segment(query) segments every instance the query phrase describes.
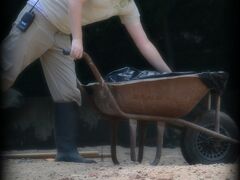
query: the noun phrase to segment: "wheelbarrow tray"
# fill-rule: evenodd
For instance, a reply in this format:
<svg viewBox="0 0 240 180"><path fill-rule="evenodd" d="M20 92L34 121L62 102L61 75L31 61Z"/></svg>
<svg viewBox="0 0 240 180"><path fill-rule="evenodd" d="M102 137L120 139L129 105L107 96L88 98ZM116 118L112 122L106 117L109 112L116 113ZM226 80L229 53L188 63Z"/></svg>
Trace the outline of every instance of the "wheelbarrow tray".
<svg viewBox="0 0 240 180"><path fill-rule="evenodd" d="M147 79L139 80L133 80L124 82L110 83L106 83L120 108L123 112L131 114L148 115L167 117L174 118L182 117L189 113L198 103L209 91L209 88L202 81L197 74L191 74L189 75L183 75L171 77L164 77ZM98 109L102 112L109 115L114 115L108 105L106 97L103 94L101 85L98 83L90 83L85 86L88 91L91 91L92 96Z"/></svg>
<svg viewBox="0 0 240 180"><path fill-rule="evenodd" d="M150 79L133 80L125 82L110 83L105 81L102 77L101 74L88 54L84 53L84 59L89 66L97 82L84 85L78 81L79 88L87 98L90 94L90 102L94 101L93 105L106 115L105 117L112 121L111 155L114 163L119 164L116 155L116 121L123 119L130 120L131 148L131 157L134 161L135 154L136 126L134 121L138 121L141 125L142 130L144 129L144 121L148 120L157 122L158 135L157 138L157 149L155 158L153 165L158 164L161 156L161 152L163 137L164 124L166 123L192 129L213 137L229 142L235 143L239 143L239 140L220 134L220 118L219 114L220 110L220 96L223 92L228 76L225 72L208 72L179 75L179 73L171 73L167 76ZM208 109L211 109L211 97L209 91L216 93L217 97L214 123L215 125L215 131L206 128L180 118L179 117L184 116L190 112L207 93L208 95ZM144 131L142 131L140 140L141 140L141 145L139 149L138 159L140 163L143 152L143 145Z"/></svg>

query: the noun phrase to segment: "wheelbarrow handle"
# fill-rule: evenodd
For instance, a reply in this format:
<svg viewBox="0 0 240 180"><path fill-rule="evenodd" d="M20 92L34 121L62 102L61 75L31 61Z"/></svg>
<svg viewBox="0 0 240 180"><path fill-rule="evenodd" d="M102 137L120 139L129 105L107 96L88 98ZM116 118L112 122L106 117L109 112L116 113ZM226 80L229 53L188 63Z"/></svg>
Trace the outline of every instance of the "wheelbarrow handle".
<svg viewBox="0 0 240 180"><path fill-rule="evenodd" d="M102 87L105 83L105 82L101 74L97 68L91 57L85 52L83 52L83 56L82 57L83 59L90 68L93 74L96 79L100 84Z"/></svg>
<svg viewBox="0 0 240 180"><path fill-rule="evenodd" d="M100 84L102 87L105 83L105 82L101 74L94 63L92 59L89 55L88 53L84 52L83 53L83 57L82 55L83 60L84 60L91 70L93 74L96 79ZM70 50L66 49L62 49L62 53L65 55L70 55Z"/></svg>
<svg viewBox="0 0 240 180"><path fill-rule="evenodd" d="M83 52L83 57L82 55L83 60L84 60L91 70L94 76L99 83L101 87L101 88L98 89L101 90L103 95L104 96L108 98L108 100L107 100L109 105L112 109L113 114L122 116L123 117L127 117L125 113L121 110L113 95L110 90L107 84L103 78L101 74L94 63L91 57L85 52ZM68 50L64 50L64 49L62 50L64 55L69 55L70 53L70 51Z"/></svg>

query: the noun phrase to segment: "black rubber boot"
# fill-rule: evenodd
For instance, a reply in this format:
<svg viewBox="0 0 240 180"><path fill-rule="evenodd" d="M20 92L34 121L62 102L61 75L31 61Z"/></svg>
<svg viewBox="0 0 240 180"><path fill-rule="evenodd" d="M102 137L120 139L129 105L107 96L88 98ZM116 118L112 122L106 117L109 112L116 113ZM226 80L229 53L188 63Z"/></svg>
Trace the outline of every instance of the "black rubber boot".
<svg viewBox="0 0 240 180"><path fill-rule="evenodd" d="M71 103L55 103L55 136L56 146L57 150L56 161L75 162L80 163L97 163L93 160L86 159L82 157L81 157L79 153L78 152L76 143L77 131L77 121L78 123L77 114L77 104L73 102L69 102Z"/></svg>

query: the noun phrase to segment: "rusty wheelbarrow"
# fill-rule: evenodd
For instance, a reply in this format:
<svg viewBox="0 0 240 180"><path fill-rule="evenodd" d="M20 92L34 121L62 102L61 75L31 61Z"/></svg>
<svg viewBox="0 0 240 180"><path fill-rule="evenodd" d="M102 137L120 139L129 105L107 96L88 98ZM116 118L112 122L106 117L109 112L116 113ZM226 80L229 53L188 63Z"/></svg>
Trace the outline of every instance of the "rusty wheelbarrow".
<svg viewBox="0 0 240 180"><path fill-rule="evenodd" d="M106 83L97 68L88 54L84 53L83 58L90 68L97 82L83 85L79 82L79 88L86 93L90 92L90 98L98 110L105 115L105 117L111 120L112 124L111 156L114 164L119 164L116 154L116 130L118 120L129 120L130 128L131 160L141 162L143 158L145 123L149 121L155 121L157 124L157 148L155 158L151 164L156 165L159 163L162 149L164 128L166 123L181 127L184 133L181 148L183 156L189 164L204 163L204 164L225 162L228 163L236 161L238 157L238 128L232 119L227 115L220 111L220 97L221 93L212 89L208 84L207 80L202 79L199 74L191 74L157 78L142 80L135 80L126 82L110 83ZM207 97L206 110L192 122L181 118L185 116L205 97ZM135 150L136 144L136 134L137 122L140 129L139 148L138 158L136 158ZM212 104L216 105L212 111ZM222 72L216 74L222 76ZM214 98L212 98L212 91L214 94ZM215 103L210 102L215 99Z"/></svg>

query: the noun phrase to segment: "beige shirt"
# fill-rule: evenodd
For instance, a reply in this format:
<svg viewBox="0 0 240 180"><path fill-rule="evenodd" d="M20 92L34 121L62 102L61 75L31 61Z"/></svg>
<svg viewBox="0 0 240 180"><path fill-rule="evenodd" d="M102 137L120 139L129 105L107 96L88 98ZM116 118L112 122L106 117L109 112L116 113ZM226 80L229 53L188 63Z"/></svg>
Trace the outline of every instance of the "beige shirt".
<svg viewBox="0 0 240 180"><path fill-rule="evenodd" d="M82 11L82 26L87 25L96 22L104 20L114 16L119 16L122 24L140 22L140 15L137 7L134 0L86 0L83 6ZM68 7L68 0L40 0L39 2L43 8L45 12L44 13L47 19L53 24L61 31L67 34L71 33L69 24Z"/></svg>

